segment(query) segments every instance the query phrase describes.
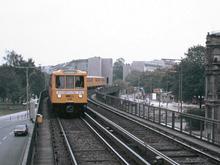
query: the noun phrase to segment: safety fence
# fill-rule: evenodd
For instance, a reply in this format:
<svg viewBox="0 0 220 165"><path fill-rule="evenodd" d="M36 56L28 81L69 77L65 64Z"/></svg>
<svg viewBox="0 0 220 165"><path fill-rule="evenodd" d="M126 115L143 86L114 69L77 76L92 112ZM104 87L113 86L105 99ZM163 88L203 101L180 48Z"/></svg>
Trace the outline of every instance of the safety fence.
<svg viewBox="0 0 220 165"><path fill-rule="evenodd" d="M218 120L214 120L195 115L184 113L179 112L160 107L156 107L145 103L139 103L132 101L109 95L107 95L101 92L97 92L96 94L96 98L100 101L106 104L128 113L139 117L146 120L156 123L188 135L206 141L210 143L215 144L220 146L220 134L216 134L216 130L220 130L220 121Z"/></svg>

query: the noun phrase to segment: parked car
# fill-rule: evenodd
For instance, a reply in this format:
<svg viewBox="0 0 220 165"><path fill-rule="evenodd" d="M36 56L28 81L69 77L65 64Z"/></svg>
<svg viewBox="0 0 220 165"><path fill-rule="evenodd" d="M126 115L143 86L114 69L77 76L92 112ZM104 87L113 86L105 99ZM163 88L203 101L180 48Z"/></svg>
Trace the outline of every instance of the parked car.
<svg viewBox="0 0 220 165"><path fill-rule="evenodd" d="M27 124L22 124L20 125L16 125L15 129L14 130L14 134L15 136L24 135L24 136L28 135L28 128Z"/></svg>

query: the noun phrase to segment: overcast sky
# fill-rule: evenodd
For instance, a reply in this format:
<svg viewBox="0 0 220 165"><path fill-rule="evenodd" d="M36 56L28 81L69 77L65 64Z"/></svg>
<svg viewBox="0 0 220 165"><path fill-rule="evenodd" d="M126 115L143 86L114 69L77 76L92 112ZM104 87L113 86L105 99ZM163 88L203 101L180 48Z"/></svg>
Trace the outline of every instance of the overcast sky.
<svg viewBox="0 0 220 165"><path fill-rule="evenodd" d="M83 59L95 56L99 56L105 58L113 58L114 60L120 57L124 58L129 63L135 60L149 60L165 58L178 58L183 57L188 48L194 45L205 45L207 32L212 31L220 30L220 0L121 0L26 0L0 0L0 57L1 63L6 50L15 50L18 54L22 54L24 59L33 58L36 64L47 65L52 65L76 59Z"/></svg>

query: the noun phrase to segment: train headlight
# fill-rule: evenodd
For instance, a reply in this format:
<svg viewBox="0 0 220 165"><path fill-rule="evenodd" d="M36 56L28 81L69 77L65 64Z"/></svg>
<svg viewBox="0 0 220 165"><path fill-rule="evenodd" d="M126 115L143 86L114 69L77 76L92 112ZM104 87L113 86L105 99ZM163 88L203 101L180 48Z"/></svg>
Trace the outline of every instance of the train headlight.
<svg viewBox="0 0 220 165"><path fill-rule="evenodd" d="M84 96L81 94L79 94L79 98L82 98Z"/></svg>
<svg viewBox="0 0 220 165"><path fill-rule="evenodd" d="M57 97L60 98L61 98L61 94L57 94Z"/></svg>

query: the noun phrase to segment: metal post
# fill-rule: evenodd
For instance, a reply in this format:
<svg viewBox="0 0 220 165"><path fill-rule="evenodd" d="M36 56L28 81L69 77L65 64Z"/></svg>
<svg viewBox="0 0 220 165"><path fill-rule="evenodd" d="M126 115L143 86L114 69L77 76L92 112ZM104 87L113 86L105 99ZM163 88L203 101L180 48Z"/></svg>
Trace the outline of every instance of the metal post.
<svg viewBox="0 0 220 165"><path fill-rule="evenodd" d="M180 82L180 95L181 107L180 106L181 109L180 110L182 114L182 63L181 65L181 69ZM182 61L182 60L181 59L181 61Z"/></svg>
<svg viewBox="0 0 220 165"><path fill-rule="evenodd" d="M180 97L181 93L180 95L181 91L181 86L180 88L181 84L181 82L180 78L181 80L180 76L181 78L180 72L180 68L179 71L179 86L178 99L178 113L180 110L179 104L180 102Z"/></svg>
<svg viewBox="0 0 220 165"><path fill-rule="evenodd" d="M29 87L28 74L28 66L26 69L26 106L27 116L28 118L28 112L29 108L28 104L29 106Z"/></svg>
<svg viewBox="0 0 220 165"><path fill-rule="evenodd" d="M182 112L180 115L180 132L182 132L183 124Z"/></svg>
<svg viewBox="0 0 220 165"><path fill-rule="evenodd" d="M200 120L200 139L202 139L203 135L203 122L204 121Z"/></svg>
<svg viewBox="0 0 220 165"><path fill-rule="evenodd" d="M165 124L167 127L167 116L168 118L167 114L167 110L165 110Z"/></svg>
<svg viewBox="0 0 220 165"><path fill-rule="evenodd" d="M159 107L159 125L161 122L161 109Z"/></svg>
<svg viewBox="0 0 220 165"><path fill-rule="evenodd" d="M176 128L175 127L175 112L172 112L172 129Z"/></svg>
<svg viewBox="0 0 220 165"><path fill-rule="evenodd" d="M29 73L28 74L29 70L27 69L31 68L35 68L37 67L29 66L31 67L27 66L28 67L20 66L13 66L16 68L22 69L26 69L26 106L27 116L28 118L29 104L29 80L28 75Z"/></svg>
<svg viewBox="0 0 220 165"><path fill-rule="evenodd" d="M148 106L148 120L151 118L149 117L150 115L150 106Z"/></svg>

